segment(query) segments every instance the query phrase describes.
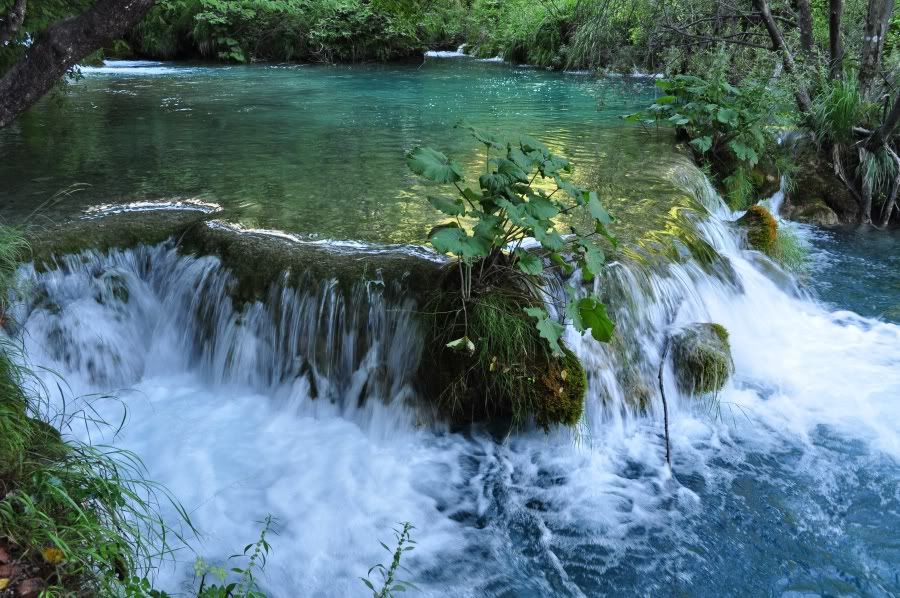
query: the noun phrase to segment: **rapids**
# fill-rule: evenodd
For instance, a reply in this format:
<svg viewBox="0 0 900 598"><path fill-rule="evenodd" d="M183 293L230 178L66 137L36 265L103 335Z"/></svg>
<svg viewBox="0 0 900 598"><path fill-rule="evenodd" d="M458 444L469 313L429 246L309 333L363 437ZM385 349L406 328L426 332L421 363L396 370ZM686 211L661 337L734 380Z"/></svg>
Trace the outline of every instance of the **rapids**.
<svg viewBox="0 0 900 598"><path fill-rule="evenodd" d="M746 595L893 595L900 591L897 562L900 558L900 466L900 326L827 306L761 255L744 249L729 212L698 171L684 168L675 178L709 213L693 220L696 232L730 267L712 272L692 260L664 265L625 259L612 265L607 284L631 300L616 307L619 334L634 348L647 384L653 384L665 333L693 321L720 321L730 332L737 373L720 396L718 409L679 396L668 371L673 470L665 466L659 397L648 415L637 415L627 407L607 349L569 329L568 340L589 370L590 387L585 418L577 433L526 431L501 440L479 429L457 434L422 419L410 402L414 390L409 382L422 350L410 300L390 281L374 280L346 292L327 281L312 281L298 290L274 287L267 300L236 308L227 294L231 276L214 257L180 256L170 244L69 256L50 272L21 271L36 289L32 302L19 308L30 360L64 375L72 391L110 422L126 421L115 438L108 430L74 428L75 435L132 449L145 460L151 477L172 489L201 531L200 548L208 560L219 561L256 536L259 520L272 513L279 521L263 586L274 596L364 596L359 576L386 557L377 540L390 541L390 528L399 521L413 521L418 548L407 557L408 577L428 596L588 596L613 594ZM159 585L175 592L190 578L193 555L184 553L159 572ZM115 400L96 394L117 389Z"/></svg>

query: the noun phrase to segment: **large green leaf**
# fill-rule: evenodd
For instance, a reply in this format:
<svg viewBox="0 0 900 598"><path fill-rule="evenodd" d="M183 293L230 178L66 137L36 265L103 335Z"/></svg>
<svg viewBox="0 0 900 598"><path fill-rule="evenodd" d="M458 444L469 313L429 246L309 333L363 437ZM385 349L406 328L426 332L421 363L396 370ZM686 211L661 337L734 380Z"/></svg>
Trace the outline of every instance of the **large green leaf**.
<svg viewBox="0 0 900 598"><path fill-rule="evenodd" d="M564 331L564 327L557 322L551 319L546 311L542 308L533 307L525 309L526 314L537 320L536 326L540 336L547 341L552 351L553 355L560 357L564 354L560 343L560 339Z"/></svg>
<svg viewBox="0 0 900 598"><path fill-rule="evenodd" d="M711 149L712 145L712 136L703 136L692 140L690 143L693 146L702 154L707 152Z"/></svg>
<svg viewBox="0 0 900 598"><path fill-rule="evenodd" d="M448 198L429 196L428 199L432 206L445 214L452 216L459 216L465 214L465 206L461 200L457 198Z"/></svg>
<svg viewBox="0 0 900 598"><path fill-rule="evenodd" d="M758 156L756 152L753 148L735 140L733 140L728 143L729 148L733 151L735 155L739 160L748 162L752 165L756 164L758 160Z"/></svg>
<svg viewBox="0 0 900 598"><path fill-rule="evenodd" d="M509 149L508 158L521 168L524 172L530 172L534 166L536 161L533 156L530 156L517 147Z"/></svg>
<svg viewBox="0 0 900 598"><path fill-rule="evenodd" d="M592 216L600 222L605 225L611 224L612 218L602 205L596 192L591 191L588 195L587 205Z"/></svg>
<svg viewBox="0 0 900 598"><path fill-rule="evenodd" d="M716 118L720 123L727 124L733 127L737 125L738 115L736 111L732 109L728 108L719 108L716 114Z"/></svg>
<svg viewBox="0 0 900 598"><path fill-rule="evenodd" d="M544 155L548 154L549 150L545 144L527 135L520 136L520 146L523 151L527 153L534 152L539 152Z"/></svg>
<svg viewBox="0 0 900 598"><path fill-rule="evenodd" d="M590 328L592 337L599 342L608 342L612 339L614 328L614 324L608 316L605 305L593 297L586 297L579 300L576 305L581 327L579 331L583 332Z"/></svg>
<svg viewBox="0 0 900 598"><path fill-rule="evenodd" d="M494 135L468 125L457 125L470 131L475 139L489 147L496 149L505 149L505 146L498 137Z"/></svg>
<svg viewBox="0 0 900 598"><path fill-rule="evenodd" d="M541 274L543 271L543 265L540 258L533 254L523 249L520 248L515 250L514 254L517 259L517 266L523 273L536 276Z"/></svg>
<svg viewBox="0 0 900 598"><path fill-rule="evenodd" d="M500 220L497 216L478 212L477 214L479 219L473 230L475 235L490 241L492 243L495 238L503 232L501 227L499 226Z"/></svg>
<svg viewBox="0 0 900 598"><path fill-rule="evenodd" d="M562 178L559 174L555 174L554 179L557 186L560 189L570 196L580 201L585 190Z"/></svg>
<svg viewBox="0 0 900 598"><path fill-rule="evenodd" d="M543 176L548 177L552 176L560 172L571 172L572 169L571 164L567 159L554 155L550 155L547 159L542 162L540 167L540 171Z"/></svg>
<svg viewBox="0 0 900 598"><path fill-rule="evenodd" d="M581 245L583 251L582 260L582 268L584 272L586 280L589 280L601 272L605 263L605 256L602 250L589 242L583 241Z"/></svg>
<svg viewBox="0 0 900 598"><path fill-rule="evenodd" d="M497 194L502 192L515 181L512 178L504 174L496 173L487 173L479 176L479 184L482 189L490 193Z"/></svg>
<svg viewBox="0 0 900 598"><path fill-rule="evenodd" d="M528 184L529 180L527 173L512 160L500 158L495 161L497 168L497 173L508 177L512 181L516 181Z"/></svg>
<svg viewBox="0 0 900 598"><path fill-rule="evenodd" d="M456 223L434 227L429 234L429 240L435 250L441 253L450 253L460 255L463 253L463 240L466 236L465 231L460 228Z"/></svg>
<svg viewBox="0 0 900 598"><path fill-rule="evenodd" d="M564 247L564 240L558 232L549 230L545 227L537 226L534 230L534 238L541 243L542 246L552 251L558 251Z"/></svg>
<svg viewBox="0 0 900 598"><path fill-rule="evenodd" d="M458 165L442 153L430 148L417 147L407 154L407 165L414 173L434 182L441 183L453 183L461 180L462 176Z"/></svg>
<svg viewBox="0 0 900 598"><path fill-rule="evenodd" d="M541 197L538 195L532 195L526 205L526 209L533 217L540 219L548 219L554 217L559 213L559 209L553 202Z"/></svg>

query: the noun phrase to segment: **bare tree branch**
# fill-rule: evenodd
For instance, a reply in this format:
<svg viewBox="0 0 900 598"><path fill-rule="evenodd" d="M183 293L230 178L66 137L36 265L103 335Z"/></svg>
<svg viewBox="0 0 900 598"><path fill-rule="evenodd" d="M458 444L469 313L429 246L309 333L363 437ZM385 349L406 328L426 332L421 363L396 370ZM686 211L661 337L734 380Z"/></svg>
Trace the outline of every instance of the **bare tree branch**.
<svg viewBox="0 0 900 598"><path fill-rule="evenodd" d="M753 3L764 23L771 39L773 48L777 52L781 54L783 64L786 72L790 74L796 74L796 68L793 56L787 47L781 32L772 16L767 0L753 0ZM795 94L798 106L803 114L807 114L811 112L812 106L812 102L808 92L801 82L797 82L797 87Z"/></svg>

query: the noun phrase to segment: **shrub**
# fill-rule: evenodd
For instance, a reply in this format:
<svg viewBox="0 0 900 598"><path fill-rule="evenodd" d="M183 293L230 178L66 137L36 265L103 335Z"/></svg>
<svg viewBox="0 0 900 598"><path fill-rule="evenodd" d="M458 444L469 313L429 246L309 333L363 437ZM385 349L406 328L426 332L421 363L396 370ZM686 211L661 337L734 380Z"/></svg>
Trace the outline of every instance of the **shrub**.
<svg viewBox="0 0 900 598"><path fill-rule="evenodd" d="M673 126L680 137L686 140L698 161L710 166L714 177L725 190L729 202L733 208L740 209L750 204L754 198L754 170L765 158L779 155L781 151L777 142L777 126L787 124L772 107L778 104L766 81L744 80L740 89L729 83L721 66L712 70L710 79L705 79L691 75L680 75L658 81L656 86L666 94L660 97L646 110L626 116L626 120L655 126L661 123Z"/></svg>

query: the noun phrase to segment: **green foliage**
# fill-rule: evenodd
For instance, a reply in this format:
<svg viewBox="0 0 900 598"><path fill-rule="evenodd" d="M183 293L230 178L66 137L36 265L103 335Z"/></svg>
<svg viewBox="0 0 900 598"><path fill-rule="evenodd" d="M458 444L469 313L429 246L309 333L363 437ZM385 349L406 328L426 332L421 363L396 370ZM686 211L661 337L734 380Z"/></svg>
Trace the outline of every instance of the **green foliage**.
<svg viewBox="0 0 900 598"><path fill-rule="evenodd" d="M422 48L412 20L383 6L359 0L161 0L133 32L138 49L144 54L164 58L193 55L234 62L246 62L252 60L339 61L387 60L418 53Z"/></svg>
<svg viewBox="0 0 900 598"><path fill-rule="evenodd" d="M860 92L857 79L854 73L848 72L846 78L831 80L821 76L820 88L814 99L812 115L812 126L820 143L834 143L845 144L851 142L854 138L852 130L854 126L870 126L874 115L876 119L878 106L865 101Z"/></svg>
<svg viewBox="0 0 900 598"><path fill-rule="evenodd" d="M626 116L626 120L647 125L667 124L674 127L679 135L686 139L699 162L711 165L714 175L725 188L730 204L736 208L746 207L752 202L754 191L752 173L764 157L771 157L780 153L776 135L778 128L790 122L778 109L778 96L774 96L769 83L746 79L740 88L729 83L721 65L706 79L692 75L680 75L658 81L656 86L664 93L647 110Z"/></svg>
<svg viewBox="0 0 900 598"><path fill-rule="evenodd" d="M398 593L416 588L412 583L398 579L397 574L402 567L401 560L404 554L414 549L416 543L411 537L411 533L414 527L410 522L403 522L401 529L393 529L396 540L396 546L393 551L384 543L380 542L381 546L393 557L389 566L377 564L370 568L365 578L360 578L367 588L372 591L373 598L392 598ZM372 571L378 571L381 576L380 589L376 587L376 583L371 580Z"/></svg>
<svg viewBox="0 0 900 598"><path fill-rule="evenodd" d="M569 179L573 167L567 159L554 153L542 143L525 135L516 141L502 141L488 134L470 128L473 135L485 148L485 170L478 180L477 190L465 185L461 168L442 153L430 148L414 148L407 156L407 164L413 172L434 183L451 185L455 195L429 199L430 204L452 219L433 228L428 239L437 251L456 256L460 274L463 303L471 300L473 271L477 272L475 284L483 286L509 269L524 278L526 287L539 288L545 266L538 253L526 250L523 244L529 238L536 239L552 267L571 272L570 260L575 260L585 280L592 280L602 269L606 257L597 242L602 239L614 244L615 240L606 227L613 221L594 192L577 186ZM596 340L609 341L613 324L598 297L572 303L568 314L579 331L591 330ZM563 328L551 319L543 307L526 306L527 314L536 320L538 329L556 356L564 355L559 340ZM563 216L580 218L590 224L582 232L570 226L571 235L562 236L559 221ZM539 179L553 190L546 189L535 182Z"/></svg>
<svg viewBox="0 0 900 598"><path fill-rule="evenodd" d="M787 226L783 226L778 228L778 232L771 256L776 261L788 270L800 274L805 273L808 265L809 251L809 247L807 243L797 235L793 228Z"/></svg>

